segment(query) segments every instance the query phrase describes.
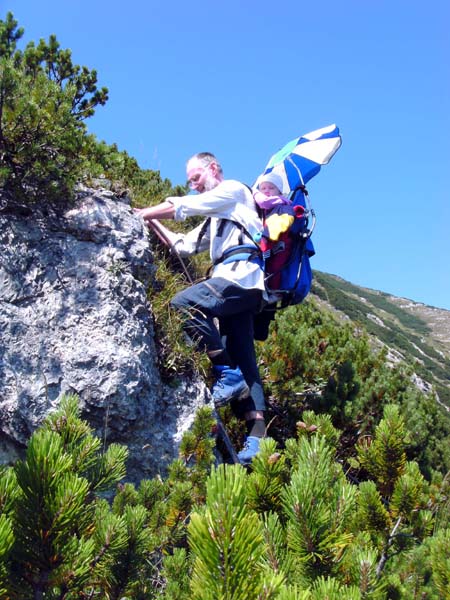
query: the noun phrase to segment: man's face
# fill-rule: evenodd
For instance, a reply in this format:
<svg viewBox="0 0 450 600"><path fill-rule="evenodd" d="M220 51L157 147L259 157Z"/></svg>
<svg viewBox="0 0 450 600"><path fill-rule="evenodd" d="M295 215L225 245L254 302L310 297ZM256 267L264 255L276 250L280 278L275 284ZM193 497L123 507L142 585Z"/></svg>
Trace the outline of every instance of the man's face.
<svg viewBox="0 0 450 600"><path fill-rule="evenodd" d="M215 163L211 163L204 167L198 159L192 159L187 166L187 178L189 187L199 193L212 190L217 186L220 181L217 177L217 167Z"/></svg>

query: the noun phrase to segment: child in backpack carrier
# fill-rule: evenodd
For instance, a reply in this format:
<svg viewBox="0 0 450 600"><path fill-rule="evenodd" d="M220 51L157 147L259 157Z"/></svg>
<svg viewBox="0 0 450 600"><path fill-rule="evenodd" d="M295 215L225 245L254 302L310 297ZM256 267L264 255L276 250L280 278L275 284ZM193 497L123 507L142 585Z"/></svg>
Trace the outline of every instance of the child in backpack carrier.
<svg viewBox="0 0 450 600"><path fill-rule="evenodd" d="M282 195L283 182L280 176L274 173L269 173L259 177L257 191L254 192L254 199L262 215L264 228L256 240L259 244L265 259L266 282L269 289L274 290L281 289L281 271L289 259L293 242L289 230L297 215L290 200ZM302 207L294 207L298 209Z"/></svg>

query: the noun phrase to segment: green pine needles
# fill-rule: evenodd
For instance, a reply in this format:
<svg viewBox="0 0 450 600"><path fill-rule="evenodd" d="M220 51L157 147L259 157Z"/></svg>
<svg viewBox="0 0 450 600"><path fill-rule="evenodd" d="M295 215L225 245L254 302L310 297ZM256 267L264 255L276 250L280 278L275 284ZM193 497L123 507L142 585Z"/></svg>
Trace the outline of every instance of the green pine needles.
<svg viewBox="0 0 450 600"><path fill-rule="evenodd" d="M37 46L31 41L22 52L16 45L23 35L23 29L18 28L12 14L8 13L5 20L0 22L0 186L17 198L54 200L64 195L70 197L75 183L80 177L84 165L83 150L88 140L84 120L93 115L97 106L105 104L109 93L106 88L97 89L97 73L72 63L71 50L62 50L54 35L46 42L42 39Z"/></svg>
<svg viewBox="0 0 450 600"><path fill-rule="evenodd" d="M261 452L249 471L238 465L214 465L211 410L202 408L191 432L184 437L179 458L172 463L166 480L159 476L136 485L121 482L125 475L126 448L112 444L106 450L80 415L76 396L67 396L60 407L31 437L24 459L0 472L0 597L6 600L105 598L109 599L222 600L317 600L325 598L377 599L425 597L434 600L444 598L450 579L449 550L448 482L444 479L430 483L423 478L415 462L406 460L404 423L397 406L388 405L369 445L367 438L356 450L364 481L349 480L336 456L339 433L325 415L306 414L296 437L288 440L282 450L272 438L263 439Z"/></svg>
<svg viewBox="0 0 450 600"><path fill-rule="evenodd" d="M376 350L364 328L347 322L343 325L309 298L304 304L281 311L271 325L269 339L258 347L258 356L270 405L268 411L269 433L250 469L217 463L211 431L214 420L209 408L201 408L165 478L159 476L133 484L125 481L127 449L114 443L106 447L80 415L77 398L68 395L31 437L24 457L11 467L0 467L0 600L325 600L449 599L450 577L450 420L432 394L422 395L411 382L413 367L387 364L386 349ZM0 190L20 201L56 200L70 196L76 181L88 181L100 175L129 190L136 206L185 192L155 172L141 170L134 159L87 134L84 122L107 98L107 89L98 89L96 72L73 64L70 51L61 49L55 37L17 49L23 34L10 12L0 24ZM151 291L156 323L161 373L169 380L199 369L196 355L182 342L182 324L168 309L169 298L182 286L168 258L159 258L159 278ZM233 440L242 438L236 421L223 411Z"/></svg>
<svg viewBox="0 0 450 600"><path fill-rule="evenodd" d="M212 471L208 481L206 505L193 514L188 528L190 547L194 558L191 591L194 598L234 599L285 598L319 599L328 598L412 598L421 589L429 598L441 598L442 583L449 575L447 558L438 557L437 547L447 549L445 533L432 537L434 515L440 508L430 500L434 494L418 471L416 463L406 461L404 454L403 424L396 406L389 406L374 436L372 452L364 455L365 465L376 478L357 484L349 482L336 458L335 451L318 428L306 436L288 440L285 451L276 451L273 440L264 440L261 454L254 463L252 473L246 475L240 466L222 466ZM434 551L423 559L421 573L412 564L412 558L426 544ZM389 431L389 449L382 448Z"/></svg>
<svg viewBox="0 0 450 600"><path fill-rule="evenodd" d="M9 547L8 558L3 565L3 574L9 573L8 598L42 597L59 597L49 590L83 590L93 578L100 578L110 557L123 542L122 524L113 516L104 511L96 492L104 491L124 476L127 452L125 448L112 444L105 453L100 451L101 442L79 418L76 398L68 396L64 401L61 410L30 438L25 459L3 472L0 481L0 504L11 527L10 534L4 538L9 541L12 530L13 542Z"/></svg>
<svg viewBox="0 0 450 600"><path fill-rule="evenodd" d="M48 40L41 39L37 44L30 42L22 49L18 47L25 33L9 11L4 21L0 19L0 191L6 192L16 202L63 206L72 198L75 184L89 181L101 175L105 185L112 184L117 192L129 191L136 204L148 204L150 198L155 202L169 195L180 195L187 190L182 186L173 187L168 179L161 179L159 172L140 169L136 160L123 151L119 151L116 145L99 141L87 131L86 120L95 114L96 109L108 102L108 88L98 87L97 72L74 63L70 49L62 49L55 35L51 35Z"/></svg>
<svg viewBox="0 0 450 600"><path fill-rule="evenodd" d="M207 484L207 503L203 511L192 515L189 527L190 543L195 557L192 578L193 597L199 600L231 599L244 600L260 597L265 586L272 585L268 577L264 577L264 568L262 564L264 553L262 526L257 514L246 506L246 474L242 466L228 467L221 465L217 470L213 470Z"/></svg>

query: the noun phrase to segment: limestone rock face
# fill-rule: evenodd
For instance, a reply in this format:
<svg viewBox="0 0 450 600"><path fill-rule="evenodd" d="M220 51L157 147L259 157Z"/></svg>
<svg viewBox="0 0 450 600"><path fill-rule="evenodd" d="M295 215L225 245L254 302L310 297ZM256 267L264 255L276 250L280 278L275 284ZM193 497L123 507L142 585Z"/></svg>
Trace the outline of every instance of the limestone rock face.
<svg viewBox="0 0 450 600"><path fill-rule="evenodd" d="M107 444L112 441L126 444L130 451L127 479L135 481L162 472L176 454L182 432L189 427L196 409L208 399L208 393L201 381L184 381L176 388L165 386L158 373L151 308L145 294L155 275L151 249L143 222L132 212L128 200L115 197L111 191L81 188L74 205L61 216L48 216L33 208L23 210L3 209L0 213L0 463L8 463L21 455L30 435L50 411L57 408L64 392L79 395L83 415Z"/></svg>

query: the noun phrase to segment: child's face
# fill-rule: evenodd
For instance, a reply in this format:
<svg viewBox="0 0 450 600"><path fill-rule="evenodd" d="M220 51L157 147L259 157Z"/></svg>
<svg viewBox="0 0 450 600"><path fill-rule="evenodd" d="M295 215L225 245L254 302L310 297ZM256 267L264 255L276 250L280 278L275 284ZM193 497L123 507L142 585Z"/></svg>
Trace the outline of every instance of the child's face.
<svg viewBox="0 0 450 600"><path fill-rule="evenodd" d="M264 195L268 196L272 196L281 195L281 192L273 183L269 182L264 182L259 185L259 191L263 193Z"/></svg>

